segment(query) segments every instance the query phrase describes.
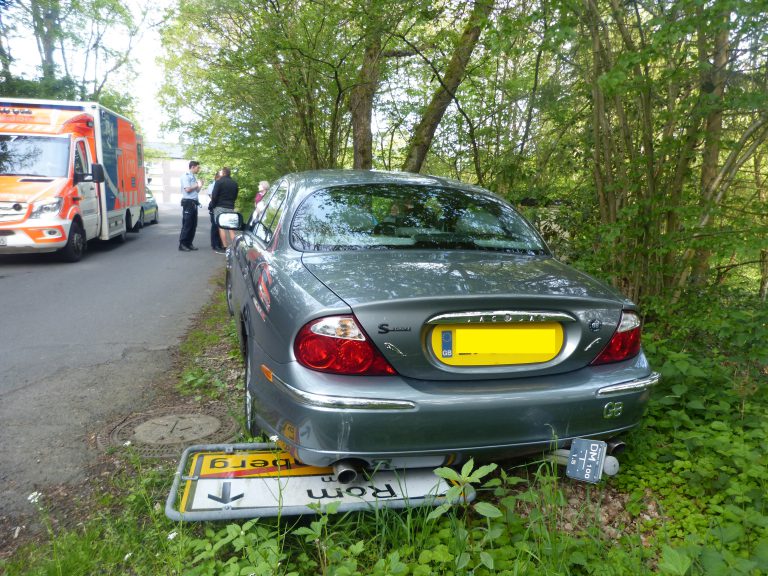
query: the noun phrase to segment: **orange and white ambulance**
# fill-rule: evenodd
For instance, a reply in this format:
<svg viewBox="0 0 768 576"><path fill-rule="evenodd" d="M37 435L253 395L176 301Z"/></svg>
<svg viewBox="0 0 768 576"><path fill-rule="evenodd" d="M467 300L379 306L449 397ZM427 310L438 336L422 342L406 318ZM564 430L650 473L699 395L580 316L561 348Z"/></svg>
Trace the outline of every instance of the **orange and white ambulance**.
<svg viewBox="0 0 768 576"><path fill-rule="evenodd" d="M31 100L0 98L0 255L59 251L62 259L73 262L80 260L90 239L124 241L126 232L139 230L142 226L142 204L145 199L145 177L141 138L130 121L94 102Z"/></svg>

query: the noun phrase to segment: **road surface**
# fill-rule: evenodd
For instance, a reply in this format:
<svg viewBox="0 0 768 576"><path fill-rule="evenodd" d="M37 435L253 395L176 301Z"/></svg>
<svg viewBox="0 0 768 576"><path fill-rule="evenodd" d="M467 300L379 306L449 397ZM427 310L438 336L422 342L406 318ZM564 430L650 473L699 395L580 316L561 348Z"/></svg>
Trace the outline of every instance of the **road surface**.
<svg viewBox="0 0 768 576"><path fill-rule="evenodd" d="M137 234L129 234L124 244L98 244L90 248L81 262L70 264L39 256L0 256L0 475L0 520L19 519L34 511L27 500L29 494L55 484L79 482L87 466L95 461L99 454L88 442L88 437L116 419L150 406L154 393L153 386L171 367L171 350L178 344L194 315L207 303L214 289L213 278L224 271L224 257L210 250L208 213L202 208L195 243L201 250L194 252L178 252L178 237L181 219L180 206L160 205L160 223L146 227Z"/></svg>

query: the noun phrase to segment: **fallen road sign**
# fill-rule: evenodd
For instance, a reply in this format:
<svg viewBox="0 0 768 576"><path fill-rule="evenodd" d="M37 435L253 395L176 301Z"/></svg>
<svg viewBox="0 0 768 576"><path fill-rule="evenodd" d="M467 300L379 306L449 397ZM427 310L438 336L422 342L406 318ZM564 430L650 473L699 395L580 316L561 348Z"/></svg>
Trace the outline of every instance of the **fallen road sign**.
<svg viewBox="0 0 768 576"><path fill-rule="evenodd" d="M222 445L191 446L184 451L166 503L166 516L177 521L219 520L287 515L314 514L324 506L339 501L339 512L385 508L399 508L442 504L449 487L446 481L436 476L431 468L374 471L369 477L363 474L354 482L343 484L336 479L332 468L308 466L297 461L289 454L272 444L234 444Z"/></svg>

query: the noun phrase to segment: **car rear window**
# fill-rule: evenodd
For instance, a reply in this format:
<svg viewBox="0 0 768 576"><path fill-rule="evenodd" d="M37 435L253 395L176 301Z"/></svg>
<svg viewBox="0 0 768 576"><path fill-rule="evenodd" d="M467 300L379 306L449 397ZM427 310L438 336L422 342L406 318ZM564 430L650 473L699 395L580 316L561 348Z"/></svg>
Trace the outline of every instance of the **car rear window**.
<svg viewBox="0 0 768 576"><path fill-rule="evenodd" d="M316 191L305 199L294 216L291 229L291 243L296 250L312 252L376 249L441 249L502 251L534 255L548 254L548 250L532 227L509 205L490 195L452 188L386 184L341 186Z"/></svg>

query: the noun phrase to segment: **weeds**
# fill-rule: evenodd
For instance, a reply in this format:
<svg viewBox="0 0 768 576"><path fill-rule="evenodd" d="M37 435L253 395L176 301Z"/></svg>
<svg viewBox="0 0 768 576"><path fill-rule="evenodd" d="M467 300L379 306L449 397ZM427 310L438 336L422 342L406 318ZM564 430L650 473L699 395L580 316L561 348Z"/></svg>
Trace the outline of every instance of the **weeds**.
<svg viewBox="0 0 768 576"><path fill-rule="evenodd" d="M759 379L765 373L764 339L747 340L746 332L766 325L757 313L739 316L741 323L711 317L708 322L695 320L685 327L664 332L665 340L649 334L647 349L666 378L655 393L643 425L629 436L620 473L595 486L575 484L548 460L513 465L465 463L460 469L440 468L434 472L451 483L448 501L433 508L379 509L341 514L331 505L311 517L263 519L229 523L174 524L164 516L162 506L174 473L170 465L147 464L129 449L118 450L126 469L109 479L113 489L89 504L93 511L79 527L56 530L40 496L34 502L48 531L41 544L22 549L12 558L0 562L0 571L10 576L53 574L113 574L337 576L410 574L415 576L552 575L756 575L768 573L768 463L764 447L768 441L767 394ZM226 377L207 365L187 362L179 384L189 394L203 395L206 389L230 388ZM237 354L236 332L220 300L208 313L217 318L202 331L216 334L221 358ZM212 350L206 333L189 350ZM745 342L745 363L739 364L739 342Z"/></svg>

